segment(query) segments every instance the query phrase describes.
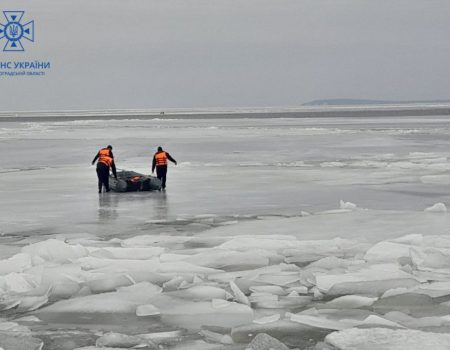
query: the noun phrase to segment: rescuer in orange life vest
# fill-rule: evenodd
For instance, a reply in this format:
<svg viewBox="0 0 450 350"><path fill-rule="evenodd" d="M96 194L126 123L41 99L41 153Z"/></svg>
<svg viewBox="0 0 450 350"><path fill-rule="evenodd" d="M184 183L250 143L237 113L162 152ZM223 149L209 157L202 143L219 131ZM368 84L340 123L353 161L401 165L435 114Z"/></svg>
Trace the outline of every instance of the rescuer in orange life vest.
<svg viewBox="0 0 450 350"><path fill-rule="evenodd" d="M154 171L156 167L157 177L157 178L161 180L162 184L162 189L165 189L166 185L166 179L168 164L168 160L172 161L176 166L177 164L176 160L172 158L168 152L163 151L162 147L159 146L157 152L154 154L152 168L152 174Z"/></svg>
<svg viewBox="0 0 450 350"><path fill-rule="evenodd" d="M102 186L104 185L106 192L110 192L109 183L109 170L111 167L114 177L117 179L116 169L114 161L114 157L112 151L112 147L113 146L109 145L105 148L100 149L95 157L92 162L92 166L98 158L97 166L96 170L98 178L98 190L100 194L102 191Z"/></svg>

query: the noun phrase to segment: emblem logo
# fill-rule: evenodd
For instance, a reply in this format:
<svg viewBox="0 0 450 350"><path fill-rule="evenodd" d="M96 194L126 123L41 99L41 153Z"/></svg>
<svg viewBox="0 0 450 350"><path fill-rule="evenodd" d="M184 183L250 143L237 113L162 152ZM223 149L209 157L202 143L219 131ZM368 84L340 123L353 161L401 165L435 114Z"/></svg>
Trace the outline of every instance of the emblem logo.
<svg viewBox="0 0 450 350"><path fill-rule="evenodd" d="M6 39L6 43L4 47L3 46L3 51L25 51L21 41L25 39L29 41L34 42L34 20L28 22L24 24L20 23L24 14L24 11L2 11L7 21L5 24L0 23L0 42L2 39Z"/></svg>

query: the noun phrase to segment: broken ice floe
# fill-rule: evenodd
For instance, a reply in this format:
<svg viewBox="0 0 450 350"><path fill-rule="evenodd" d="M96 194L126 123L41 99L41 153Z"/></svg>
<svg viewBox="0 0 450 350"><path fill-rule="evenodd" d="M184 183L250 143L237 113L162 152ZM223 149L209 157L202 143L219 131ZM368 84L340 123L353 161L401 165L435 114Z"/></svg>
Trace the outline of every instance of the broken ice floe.
<svg viewBox="0 0 450 350"><path fill-rule="evenodd" d="M290 346L320 341L329 333L361 327L372 329L380 327L397 330L408 328L424 331L450 329L450 238L445 234L428 236L417 233L373 243L360 239L339 238L302 240L296 232L302 228L294 225L290 234L199 236L160 236L144 235L122 240L116 239L93 246L53 239L27 245L18 253L0 261L0 309L12 317L25 312L45 322L63 322L65 315L71 315L70 322L82 322L85 318L108 320L108 314L134 322L146 321L165 327L178 327L199 333L205 341L223 346L233 342L249 344L258 333L265 333ZM130 334L111 334L101 336L96 344L106 347L131 345L152 347L152 343ZM218 328L204 330L205 326ZM262 220L271 224L272 219Z"/></svg>

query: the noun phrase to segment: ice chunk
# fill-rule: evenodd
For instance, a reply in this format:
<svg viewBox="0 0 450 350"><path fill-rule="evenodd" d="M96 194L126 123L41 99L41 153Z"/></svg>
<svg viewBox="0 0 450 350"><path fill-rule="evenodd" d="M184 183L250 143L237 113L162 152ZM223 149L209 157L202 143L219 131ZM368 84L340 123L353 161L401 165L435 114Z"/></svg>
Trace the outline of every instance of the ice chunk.
<svg viewBox="0 0 450 350"><path fill-rule="evenodd" d="M230 303L229 301L222 299L212 299L212 306L213 308L217 308L228 307Z"/></svg>
<svg viewBox="0 0 450 350"><path fill-rule="evenodd" d="M403 236L390 240L393 242L404 244L415 245L421 245L423 241L424 238L422 234L410 234Z"/></svg>
<svg viewBox="0 0 450 350"><path fill-rule="evenodd" d="M18 305L16 310L20 312L23 312L36 310L47 303L49 299L48 296L49 298L50 289L42 295L38 295L34 296L35 295L27 296L20 296L19 298L20 302Z"/></svg>
<svg viewBox="0 0 450 350"><path fill-rule="evenodd" d="M79 266L72 264L52 264L40 265L27 270L27 273L34 275L36 279L40 279L39 284L39 290L50 290L49 298L52 300L64 298L68 298L78 293L89 274L85 273Z"/></svg>
<svg viewBox="0 0 450 350"><path fill-rule="evenodd" d="M279 295L285 295L287 294L285 290L279 286L273 285L262 285L260 286L252 286L248 289L253 292L268 293Z"/></svg>
<svg viewBox="0 0 450 350"><path fill-rule="evenodd" d="M432 247L428 247L430 248L425 248L421 250L416 248L411 249L411 256L412 260L417 266L421 267L437 269L447 268L450 267L450 249L440 249Z"/></svg>
<svg viewBox="0 0 450 350"><path fill-rule="evenodd" d="M300 268L295 265L289 264L279 264L265 267L255 270L249 270L230 272L224 272L216 274L212 274L208 276L208 280L228 283L233 280L239 285L242 290L246 290L248 293L248 288L252 285L258 285L277 284L281 282L279 285L283 285L298 281L299 279ZM290 274L290 276L287 280L283 277ZM283 275L280 281L279 274ZM293 278L291 277L294 275L298 275Z"/></svg>
<svg viewBox="0 0 450 350"><path fill-rule="evenodd" d="M334 330L340 330L353 327L357 325L357 322L353 320L330 320L326 318L318 316L307 315L303 314L295 314L290 317L290 321L296 322L310 326L320 328Z"/></svg>
<svg viewBox="0 0 450 350"><path fill-rule="evenodd" d="M124 259L145 260L153 258L161 255L165 250L165 248L157 247L146 247L142 248L136 247L132 248L118 247L106 247L94 250L90 254L91 256L99 258L116 259Z"/></svg>
<svg viewBox="0 0 450 350"><path fill-rule="evenodd" d="M161 343L172 343L178 341L182 336L184 332L183 330L175 330L173 331L166 331L149 333L141 334L137 335L141 338L145 339L149 339L158 344Z"/></svg>
<svg viewBox="0 0 450 350"><path fill-rule="evenodd" d="M400 324L409 328L414 328L419 329L421 328L429 330L430 327L439 327L447 322L444 317L426 317L418 318L412 317L408 315L398 311L392 311L385 314L384 317L387 319Z"/></svg>
<svg viewBox="0 0 450 350"><path fill-rule="evenodd" d="M294 291L298 293L299 294L308 294L308 288L305 286L297 286L295 287L291 287L287 288L286 292L290 293Z"/></svg>
<svg viewBox="0 0 450 350"><path fill-rule="evenodd" d="M349 294L376 295L383 293L389 289L401 287L412 287L420 283L411 275L399 269L397 264L380 264L378 265L371 265L356 272L352 272L336 275L316 275L316 284L320 291L328 295L345 295Z"/></svg>
<svg viewBox="0 0 450 350"><path fill-rule="evenodd" d="M220 272L221 270L205 267L199 266L183 261L161 263L159 267L158 266L156 272L167 273L176 273L180 274L184 273L201 274L205 274L207 275Z"/></svg>
<svg viewBox="0 0 450 350"><path fill-rule="evenodd" d="M240 222L236 220L230 220L228 221L224 221L217 224L221 226L228 225L232 225L237 224Z"/></svg>
<svg viewBox="0 0 450 350"><path fill-rule="evenodd" d="M24 322L41 322L41 320L35 316L26 316L22 317L15 319L15 321Z"/></svg>
<svg viewBox="0 0 450 350"><path fill-rule="evenodd" d="M409 245L391 242L383 241L378 243L369 249L365 254L364 259L372 263L391 262L397 262L399 258L406 257L410 257L411 246Z"/></svg>
<svg viewBox="0 0 450 350"><path fill-rule="evenodd" d="M163 262L170 262L181 261L186 259L190 257L190 255L182 254L164 253L159 256L160 261Z"/></svg>
<svg viewBox="0 0 450 350"><path fill-rule="evenodd" d="M19 253L9 258L4 260L0 260L0 275L5 275L14 272L21 272L28 268L32 267L32 262L30 254Z"/></svg>
<svg viewBox="0 0 450 350"><path fill-rule="evenodd" d="M195 284L202 283L203 281L203 279L197 275L194 275L193 278L193 283Z"/></svg>
<svg viewBox="0 0 450 350"><path fill-rule="evenodd" d="M32 274L30 275L21 273L21 274L13 272L5 276L4 277L0 276L0 283L3 284L3 288L7 292L22 293L30 291L37 287L38 283Z"/></svg>
<svg viewBox="0 0 450 350"><path fill-rule="evenodd" d="M84 247L78 244L70 245L60 240L54 239L50 239L23 247L22 252L30 255L33 260L33 264L39 263L42 260L62 263L67 262L71 259L75 259L83 257L88 255L88 250Z"/></svg>
<svg viewBox="0 0 450 350"><path fill-rule="evenodd" d="M322 340L326 334L330 333L330 330L314 327L290 321L291 320L278 320L280 321L262 324L257 324L253 323L235 327L232 330L231 335L235 343L249 343L258 333L266 333L276 338L285 343L294 344L296 348L305 349L310 347L312 342Z"/></svg>
<svg viewBox="0 0 450 350"><path fill-rule="evenodd" d="M73 349L74 350L100 350L98 349L105 350L128 350L131 348L115 347L102 347L100 348L96 346L84 346L82 347L81 347Z"/></svg>
<svg viewBox="0 0 450 350"><path fill-rule="evenodd" d="M450 281L446 282L440 282L430 283L426 284L422 283L419 288L414 289L414 292L428 295L433 298L439 298L450 295Z"/></svg>
<svg viewBox="0 0 450 350"><path fill-rule="evenodd" d="M321 341L314 346L313 350L336 350L336 348L332 346Z"/></svg>
<svg viewBox="0 0 450 350"><path fill-rule="evenodd" d="M445 204L443 203L436 203L430 207L428 207L424 210L427 212L447 212L447 208Z"/></svg>
<svg viewBox="0 0 450 350"><path fill-rule="evenodd" d="M117 272L115 273L124 272L140 271L166 273L175 273L180 274L185 273L208 274L221 272L218 270L206 267L199 266L182 261L160 262L157 258L146 260L114 259L101 259L93 257L84 257L77 260L85 270L98 270L98 272Z"/></svg>
<svg viewBox="0 0 450 350"><path fill-rule="evenodd" d="M402 287L409 288L417 286L419 283L416 279L412 278L400 278L396 279L392 279L368 281L360 281L339 283L335 284L332 288L325 293L326 295L333 296L338 296L352 294L357 294L369 296L378 296L382 294L386 291L390 289Z"/></svg>
<svg viewBox="0 0 450 350"><path fill-rule="evenodd" d="M117 292L104 293L69 299L70 300L62 300L40 310L41 313L100 313L130 313L135 314L137 306L149 303L152 297L159 293L160 289L147 282L143 282L132 286L119 288Z"/></svg>
<svg viewBox="0 0 450 350"><path fill-rule="evenodd" d="M17 307L20 303L20 298L18 297L9 297L5 295L2 295L0 299L0 311L10 310L11 309Z"/></svg>
<svg viewBox="0 0 450 350"><path fill-rule="evenodd" d="M258 308L276 309L287 308L297 308L304 307L310 303L314 299L310 296L291 296L281 297L275 296L279 300L268 300L264 299L254 302L254 306Z"/></svg>
<svg viewBox="0 0 450 350"><path fill-rule="evenodd" d="M249 299L251 302L252 303L259 303L274 302L278 302L279 298L279 296L275 294L259 292L255 292L250 295Z"/></svg>
<svg viewBox="0 0 450 350"><path fill-rule="evenodd" d="M450 334L425 332L416 330L409 330L399 329L393 330L386 328L372 328L366 329L352 328L341 331L332 333L326 336L325 342L333 346L339 350L351 350L355 349L374 350L397 350L401 349L416 350L430 349L437 350L446 350L450 349Z"/></svg>
<svg viewBox="0 0 450 350"><path fill-rule="evenodd" d="M389 297L397 295L404 294L411 291L416 289L417 287L408 288L400 287L401 288L396 288L390 289L383 293L380 299Z"/></svg>
<svg viewBox="0 0 450 350"><path fill-rule="evenodd" d="M225 344L233 344L233 341L230 335L226 334L225 335L220 333L213 332L209 330L201 330L200 333L206 340L218 343Z"/></svg>
<svg viewBox="0 0 450 350"><path fill-rule="evenodd" d="M92 293L100 293L113 291L120 287L133 285L133 281L131 277L124 275L109 276L104 278L86 281L86 285L91 289Z"/></svg>
<svg viewBox="0 0 450 350"><path fill-rule="evenodd" d="M159 315L160 313L159 309L155 307L156 306L149 304L145 304L147 305L141 305L136 308L136 315L139 316L152 316Z"/></svg>
<svg viewBox="0 0 450 350"><path fill-rule="evenodd" d="M315 274L310 270L306 269L301 272L300 273L300 279L299 283L304 286L308 288L314 287L316 283L316 281ZM291 285L291 287L295 287L293 286Z"/></svg>
<svg viewBox="0 0 450 350"><path fill-rule="evenodd" d="M294 271L293 272L267 273L260 274L255 280L257 282L263 283L267 283L280 286L286 286L296 282L300 281L301 277L301 276L298 272Z"/></svg>
<svg viewBox="0 0 450 350"><path fill-rule="evenodd" d="M259 333L250 343L246 348L246 350L270 350L274 349L279 350L289 350L289 349L286 345L282 343L277 339L269 335L264 333Z"/></svg>
<svg viewBox="0 0 450 350"><path fill-rule="evenodd" d="M352 257L359 253L365 252L367 249L367 245L351 240L339 238L337 238L330 240L298 241L295 247L287 248L282 251L282 254L286 256L286 262L291 263L309 263L327 257L334 256L344 258Z"/></svg>
<svg viewBox="0 0 450 350"><path fill-rule="evenodd" d="M372 298L363 296L353 295L344 295L346 296L339 297L328 302L326 304L327 307L332 308L348 309L368 307L372 305L378 298Z"/></svg>
<svg viewBox="0 0 450 350"><path fill-rule="evenodd" d="M436 235L424 236L422 241L422 245L427 247L431 247L445 249L450 249L450 236L447 234L443 235Z"/></svg>
<svg viewBox="0 0 450 350"><path fill-rule="evenodd" d="M32 350L41 350L44 344L43 341L30 335L18 334L14 334L13 332L9 333L5 333L1 332L0 335L0 349L9 350L17 350L21 349Z"/></svg>
<svg viewBox="0 0 450 350"><path fill-rule="evenodd" d="M99 338L98 338L96 342L96 346L101 348L108 347L116 348L121 347L125 348L138 347L144 347L150 349L158 349L158 346L152 341L148 339L144 339L138 336L133 336L117 333L111 332L105 334Z"/></svg>
<svg viewBox="0 0 450 350"><path fill-rule="evenodd" d="M259 318L254 320L253 322L257 324L265 324L275 322L279 320L281 316L280 316L279 312L278 314L275 314Z"/></svg>
<svg viewBox="0 0 450 350"><path fill-rule="evenodd" d="M214 268L219 268L237 266L241 267L241 269L246 268L254 268L268 265L271 257L275 259L278 256L266 250L248 250L244 252L220 249L213 249L207 252L203 252L186 258L185 261L196 265Z"/></svg>
<svg viewBox="0 0 450 350"><path fill-rule="evenodd" d="M52 302L57 300L70 298L76 295L82 295L79 293L83 293L83 289L87 294L89 290L88 287L78 284L74 282L68 282L64 283L59 283L52 286L50 290L49 300Z"/></svg>
<svg viewBox="0 0 450 350"><path fill-rule="evenodd" d="M236 282L231 281L230 283L230 287L235 297L235 300L241 304L250 305L250 303L249 299L245 295L239 288L235 283Z"/></svg>
<svg viewBox="0 0 450 350"><path fill-rule="evenodd" d="M364 321L359 324L359 326L366 325L375 326L379 326L395 328L406 328L401 325L376 315L369 315Z"/></svg>
<svg viewBox="0 0 450 350"><path fill-rule="evenodd" d="M150 283L162 286L165 283L169 281L172 277L168 275L165 275L147 271L129 271L126 275L131 277L131 279L137 283L142 282L150 282Z"/></svg>
<svg viewBox="0 0 450 350"><path fill-rule="evenodd" d="M160 309L162 322L169 324L175 325L189 329L198 329L205 325L213 326L230 327L242 324L253 322L253 312L251 308L246 305L233 302L228 302L223 307L219 307L211 302L194 302L184 299L185 300L167 299L167 297L151 302Z"/></svg>
<svg viewBox="0 0 450 350"><path fill-rule="evenodd" d="M171 279L163 284L163 287L164 291L174 291L180 288L181 284L185 282L186 282L184 278L180 276L176 276Z"/></svg>
<svg viewBox="0 0 450 350"><path fill-rule="evenodd" d="M217 287L211 286L202 285L200 286L194 286L189 288L171 292L167 292L166 295L174 296L176 297L195 300L201 301L202 300L207 301L205 300L220 299L226 299L232 296L223 289Z"/></svg>
<svg viewBox="0 0 450 350"><path fill-rule="evenodd" d="M184 342L175 346L170 349L173 350L223 350L225 345L221 344L213 344L206 342L202 340L196 340L194 341L190 341Z"/></svg>
<svg viewBox="0 0 450 350"><path fill-rule="evenodd" d="M407 313L418 312L420 313L423 310L432 310L438 307L438 304L434 302L432 298L427 295L410 292L403 294L385 297L376 301L372 306L375 311L380 312L386 312L395 310ZM443 311L443 307L441 306L441 307Z"/></svg>
<svg viewBox="0 0 450 350"><path fill-rule="evenodd" d="M450 295L450 282L435 282L433 283L423 283L416 287L410 288L401 288L389 290L383 294L382 298L385 298L398 295L410 293L422 294L427 295L434 299L444 298Z"/></svg>
<svg viewBox="0 0 450 350"><path fill-rule="evenodd" d="M18 334L20 333L23 334L27 334L31 333L30 329L28 327L17 324L19 323L13 322L4 322L0 319L0 332L14 332Z"/></svg>
<svg viewBox="0 0 450 350"><path fill-rule="evenodd" d="M320 259L311 263L306 267L308 270L312 270L323 269L330 270L338 268L347 268L354 265L361 264L364 262L362 261L358 261L339 258L335 256L329 256Z"/></svg>
<svg viewBox="0 0 450 350"><path fill-rule="evenodd" d="M146 293L150 296L154 296L159 294L162 292L162 288L157 285L153 284L149 282L142 282L128 286L125 286L117 288L117 292L124 293L136 293L134 294Z"/></svg>
<svg viewBox="0 0 450 350"><path fill-rule="evenodd" d="M313 287L311 290L313 293L313 300L322 300L324 296L324 295L317 287Z"/></svg>
<svg viewBox="0 0 450 350"><path fill-rule="evenodd" d="M357 208L356 204L349 202L345 202L342 200L340 200L340 209L342 209L353 210Z"/></svg>
<svg viewBox="0 0 450 350"><path fill-rule="evenodd" d="M100 270L105 273L112 272L112 273L117 272L115 273L134 271L146 271L155 272L160 264L160 262L157 258L145 260L121 259L112 259L92 257L91 256L87 257L83 257L77 260L77 264L78 262L83 270Z"/></svg>

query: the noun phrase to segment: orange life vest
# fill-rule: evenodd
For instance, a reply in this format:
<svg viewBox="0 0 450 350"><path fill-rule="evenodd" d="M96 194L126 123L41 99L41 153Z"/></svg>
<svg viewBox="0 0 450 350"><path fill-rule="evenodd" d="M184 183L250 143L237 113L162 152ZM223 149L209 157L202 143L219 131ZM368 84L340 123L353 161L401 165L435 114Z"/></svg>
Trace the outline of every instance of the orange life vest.
<svg viewBox="0 0 450 350"><path fill-rule="evenodd" d="M102 163L110 167L111 166L113 162L113 158L110 156L111 152L110 149L106 148L104 148L99 151L99 157L98 162Z"/></svg>
<svg viewBox="0 0 450 350"><path fill-rule="evenodd" d="M167 153L163 151L155 154L156 164L156 166L167 165L168 163L168 159L166 154Z"/></svg>

